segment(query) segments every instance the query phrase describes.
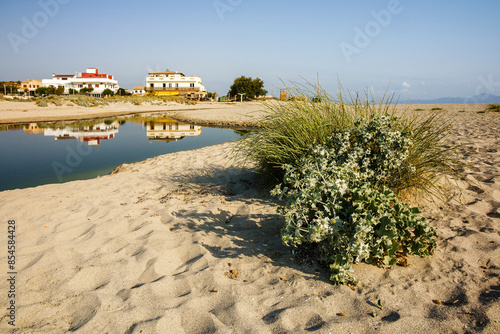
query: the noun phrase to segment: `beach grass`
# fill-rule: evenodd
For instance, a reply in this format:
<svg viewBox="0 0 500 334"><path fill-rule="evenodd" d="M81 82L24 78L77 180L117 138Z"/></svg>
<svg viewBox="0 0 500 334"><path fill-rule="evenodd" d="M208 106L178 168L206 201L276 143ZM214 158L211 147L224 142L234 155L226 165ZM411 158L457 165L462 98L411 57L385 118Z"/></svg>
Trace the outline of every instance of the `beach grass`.
<svg viewBox="0 0 500 334"><path fill-rule="evenodd" d="M281 183L284 173L282 168L286 165L296 166L301 157L308 154L318 145L325 145L333 134L344 132L367 123L375 115L395 118L393 131L401 131L409 135L412 142L406 162L414 167L411 173L401 170L392 176L391 188L400 198L408 200L428 194L444 197L445 192L438 180L462 179L463 165L460 160L460 148L449 143L447 135L452 124L443 114L432 112L415 114L406 109L401 113L396 113L397 105L393 96L383 95L377 100L368 93L362 97L357 93L352 93L343 89L341 84L334 96L318 85L307 83L303 85L294 83L287 90L287 95L315 97L302 101L292 100L284 102L272 102L264 104L268 113L264 117L262 130L246 139L239 142L235 150L235 154L240 154L257 163L266 175L271 175L274 180Z"/></svg>
<svg viewBox="0 0 500 334"><path fill-rule="evenodd" d="M189 104L189 105L198 103L196 101L192 101L182 96L165 96L163 97L147 95L143 96L134 95L122 96L117 95L105 97L96 97L85 95L75 94L77 95L60 95L62 96L50 95L43 99L57 106L61 106L72 102L75 105L83 107L98 107L107 106L112 103L129 103L135 105L141 105L145 104L156 105L161 105L170 103ZM26 99L18 98L9 99L9 101L20 102L34 102L38 104L41 98L35 97Z"/></svg>
<svg viewBox="0 0 500 334"><path fill-rule="evenodd" d="M493 103L488 105L487 111L492 112L500 112L500 104L496 103Z"/></svg>
<svg viewBox="0 0 500 334"><path fill-rule="evenodd" d="M36 102L37 106L42 107L46 107L48 106L47 101L46 99L40 99Z"/></svg>

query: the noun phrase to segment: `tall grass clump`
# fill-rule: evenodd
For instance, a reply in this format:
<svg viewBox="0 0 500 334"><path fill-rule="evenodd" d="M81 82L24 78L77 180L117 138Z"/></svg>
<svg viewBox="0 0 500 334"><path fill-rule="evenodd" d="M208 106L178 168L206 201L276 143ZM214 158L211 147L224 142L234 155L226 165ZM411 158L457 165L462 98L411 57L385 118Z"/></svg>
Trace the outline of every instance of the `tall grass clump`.
<svg viewBox="0 0 500 334"><path fill-rule="evenodd" d="M383 117L390 120L388 131L399 131L413 143L408 149L408 155L404 163L404 168L391 171L386 184L399 196L409 199L419 197L423 195L442 196L445 190L439 184L438 180L461 179L464 166L460 160L460 148L448 140L449 131L452 124L445 114L435 112L415 113L408 110L397 112L397 103L392 96L383 95L378 101L368 93L363 98L357 93L346 92L340 85L335 95L331 95L320 85L309 84L305 85L295 84L287 89L288 96L309 96L306 102L288 101L264 103L266 114L261 122L261 130L253 136L239 142L235 152L257 163L266 174L270 175L279 182L284 178L284 166L300 166L300 158L311 153L317 145L332 145L330 139L335 134L358 130L376 117Z"/></svg>
<svg viewBox="0 0 500 334"><path fill-rule="evenodd" d="M488 105L487 111L494 112L500 112L500 104L494 103Z"/></svg>
<svg viewBox="0 0 500 334"><path fill-rule="evenodd" d="M37 101L37 106L42 107L46 107L48 106L47 101L46 99L41 99Z"/></svg>
<svg viewBox="0 0 500 334"><path fill-rule="evenodd" d="M288 89L287 93L291 98L285 102L268 102L264 103L267 113L262 122L262 130L249 139L241 143L237 149L256 162L267 172L280 178L283 174L282 166L289 164L293 165L315 145L325 143L332 134L343 129L352 128L355 120L354 114L350 111L351 107L344 101L344 96L341 91L335 99L319 86L313 86L313 91L303 86L296 85ZM314 98L304 101L292 97L295 96L314 96ZM357 110L362 113L367 110ZM357 104L354 108L361 106Z"/></svg>
<svg viewBox="0 0 500 334"><path fill-rule="evenodd" d="M335 98L328 94L320 86L311 85L310 89L295 85L288 93L312 97L303 102L292 101L267 104L268 113L264 120L262 131L240 142L238 149L260 165L262 169L275 176L281 182L271 193L286 201L278 210L286 219L281 238L285 244L297 247L304 245L312 246L318 250L321 261L330 267L332 282L339 284L353 282L351 264L363 261L391 266L408 255L429 256L434 252L436 245L436 232L417 209L404 201L427 194L438 196L444 194L438 184L441 179L461 179L462 166L459 159L459 148L448 143L446 135L451 125L438 113L420 115L408 112L398 113L391 97L383 96L378 104L372 96L361 99L358 94L345 94L341 87Z"/></svg>

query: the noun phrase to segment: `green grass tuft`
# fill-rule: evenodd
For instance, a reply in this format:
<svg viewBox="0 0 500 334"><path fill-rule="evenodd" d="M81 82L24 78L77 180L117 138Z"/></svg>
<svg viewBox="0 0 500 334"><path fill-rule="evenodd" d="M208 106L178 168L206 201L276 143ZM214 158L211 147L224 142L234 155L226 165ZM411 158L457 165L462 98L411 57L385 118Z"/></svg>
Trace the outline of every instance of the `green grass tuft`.
<svg viewBox="0 0 500 334"><path fill-rule="evenodd" d="M500 104L496 104L492 103L491 105L490 103L487 109L487 111L492 112L500 112Z"/></svg>
<svg viewBox="0 0 500 334"><path fill-rule="evenodd" d="M41 99L36 102L37 104L37 106L42 107L46 107L48 106L47 101L46 99Z"/></svg>
<svg viewBox="0 0 500 334"><path fill-rule="evenodd" d="M356 123L363 125L375 115L396 117L396 104L393 104L393 96L382 95L379 105L369 93L362 99L358 93L353 94L347 92L340 86L335 96L330 95L320 86L307 83L306 85L295 84L287 88L287 96L318 96L319 103L310 98L305 102L292 101L282 102L269 102L265 104L267 113L263 121L262 130L246 139L240 141L235 149L235 153L255 162L261 167L265 174L270 175L278 182L282 181L284 173L283 165L297 166L301 157L311 152L314 147L320 144L324 145L333 134L354 129ZM447 139L447 133L451 125L444 115L436 113L415 114L405 110L402 115L397 116L394 125L395 130L408 133L413 143L407 159L410 165L415 167L415 171L411 173L401 172L393 175L392 189L400 199L419 197L424 194L431 194L444 197L445 193L437 181L444 176L454 179L461 179L463 166L459 159L459 147L450 144Z"/></svg>

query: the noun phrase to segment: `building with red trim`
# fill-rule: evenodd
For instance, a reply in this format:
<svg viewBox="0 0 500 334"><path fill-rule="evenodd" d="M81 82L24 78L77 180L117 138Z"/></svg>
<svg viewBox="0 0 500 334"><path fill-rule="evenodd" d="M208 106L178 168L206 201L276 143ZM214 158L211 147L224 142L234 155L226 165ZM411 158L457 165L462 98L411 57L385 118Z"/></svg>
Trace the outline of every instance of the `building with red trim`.
<svg viewBox="0 0 500 334"><path fill-rule="evenodd" d="M28 79L26 80L21 82L21 86L19 89L20 91L24 91L28 93L28 95L33 95L37 88L42 87L43 84L41 80L33 79Z"/></svg>
<svg viewBox="0 0 500 334"><path fill-rule="evenodd" d="M52 79L43 79L42 82L44 87L54 86L56 89L59 85L65 87L64 94L69 94L69 88L78 91L83 88L91 88L94 90L88 94L92 96L100 97L105 89L109 89L116 93L119 88L118 82L113 75L99 73L97 68L87 68L85 73L78 73L74 75L70 74L52 74Z"/></svg>

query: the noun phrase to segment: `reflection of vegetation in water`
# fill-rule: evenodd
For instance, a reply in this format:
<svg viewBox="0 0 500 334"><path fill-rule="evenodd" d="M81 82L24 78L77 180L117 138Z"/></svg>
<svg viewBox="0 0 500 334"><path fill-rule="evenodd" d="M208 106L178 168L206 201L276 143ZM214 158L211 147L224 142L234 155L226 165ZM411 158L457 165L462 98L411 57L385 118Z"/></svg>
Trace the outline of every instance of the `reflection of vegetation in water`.
<svg viewBox="0 0 500 334"><path fill-rule="evenodd" d="M248 137L258 132L258 130L252 129L246 129L240 128L238 129L233 129L234 133L235 133L240 136L244 138Z"/></svg>
<svg viewBox="0 0 500 334"><path fill-rule="evenodd" d="M8 124L6 125L0 125L0 132L3 131L14 130L18 130L23 128L23 125L21 124Z"/></svg>
<svg viewBox="0 0 500 334"><path fill-rule="evenodd" d="M163 116L156 117L152 116L140 117L134 120L139 120L145 123L150 122L159 122L178 123L182 123L175 120L164 116L162 115ZM183 123L183 124L187 124L185 123Z"/></svg>
<svg viewBox="0 0 500 334"><path fill-rule="evenodd" d="M149 115L145 117L137 114L129 117L120 117L104 118L90 119L71 121L64 121L46 122L38 123L38 127L40 128L61 129L69 127L70 128L76 128L91 127L103 123L107 125L110 125L117 121L120 126L124 124L128 121L132 121L136 123L152 122L159 121L165 121L178 122L174 120L164 117L164 114L158 117L156 117Z"/></svg>
<svg viewBox="0 0 500 334"><path fill-rule="evenodd" d="M116 117L114 118L105 118L91 119L71 121L64 121L46 122L38 123L38 128L59 129L63 129L68 127L71 128L78 128L91 127L103 123L107 125L110 125L117 121L121 125L125 124L128 118L122 117Z"/></svg>
<svg viewBox="0 0 500 334"><path fill-rule="evenodd" d="M176 121L176 120L169 118L169 114L163 113L153 114L135 114L130 116L110 117L104 118L88 119L68 121L61 121L41 122L36 124L39 129L50 129L81 128L92 127L99 124L111 125L116 121L120 126L123 125L128 121L145 124L150 123L161 122L165 123L190 124ZM244 138L245 138L259 131L255 129L238 128L233 130L236 134ZM0 125L0 131L13 130L21 130L29 124L16 124Z"/></svg>

